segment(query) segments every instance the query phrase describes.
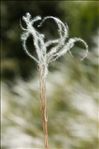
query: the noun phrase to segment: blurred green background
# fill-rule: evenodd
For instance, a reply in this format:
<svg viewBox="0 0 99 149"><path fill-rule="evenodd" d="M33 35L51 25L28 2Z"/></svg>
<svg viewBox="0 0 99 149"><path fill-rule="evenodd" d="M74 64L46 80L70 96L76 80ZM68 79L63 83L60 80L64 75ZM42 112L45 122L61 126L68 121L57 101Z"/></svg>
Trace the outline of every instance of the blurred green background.
<svg viewBox="0 0 99 149"><path fill-rule="evenodd" d="M37 71L37 67L34 61L31 60L24 52L20 38L22 31L20 27L20 21L22 17L26 12L30 12L33 17L39 15L43 17L46 16L55 16L61 19L63 22L68 24L69 28L69 37L81 37L88 43L89 49L88 57L82 62L81 62L76 54L72 58L69 53L49 66L49 74L47 80L47 87L48 109L49 121L48 125L49 133L49 139L50 149L98 149L98 129L99 125L98 116L98 110L99 102L98 104L99 94L98 90L99 86L98 72L99 64L99 1L52 1L54 0L46 1L32 1L28 0L22 1L18 1L2 0L1 3L1 89L1 112L2 118L1 116L2 123L1 127L2 135L2 149L15 149L38 148L43 149L43 136L40 112L39 108L40 104L39 99L39 76ZM47 23L43 29L49 39L57 36L56 31L57 30L55 24ZM77 50L78 46L72 49L72 52Z"/></svg>

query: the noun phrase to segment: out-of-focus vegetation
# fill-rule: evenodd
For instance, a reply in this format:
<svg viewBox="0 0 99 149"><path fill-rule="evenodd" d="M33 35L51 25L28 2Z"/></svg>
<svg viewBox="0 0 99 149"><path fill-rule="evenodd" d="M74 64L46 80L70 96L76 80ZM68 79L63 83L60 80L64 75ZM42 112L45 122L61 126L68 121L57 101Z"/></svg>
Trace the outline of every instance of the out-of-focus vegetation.
<svg viewBox="0 0 99 149"><path fill-rule="evenodd" d="M1 70L2 78L1 76L2 86L1 106L2 134L2 149L13 149L38 148L43 149L43 135L41 117L39 108L40 104L39 97L39 75L37 75L37 69L35 64L23 51L20 39L21 31L20 25L20 20L23 15L28 11L34 16L38 15L45 16L50 15L59 17L64 23L66 21L69 26L69 30L70 36L75 37L73 36L81 37L88 43L89 47L89 53L87 58L82 63L76 56L72 57L68 54L56 62L52 63L49 69L49 74L47 80L47 89L48 109L49 121L48 125L49 133L49 143L51 149L98 149L98 129L99 125L98 118L98 110L99 102L98 104L99 94L98 90L99 86L98 71L99 65L98 60L99 62L99 2L97 1L89 2L91 1L1 1L1 38L2 42L1 49ZM58 30L54 24L52 27L52 23L48 22L48 24L45 24L45 28L42 28L48 38L56 37L56 32L53 31ZM72 49L72 52L77 50L77 47Z"/></svg>
<svg viewBox="0 0 99 149"><path fill-rule="evenodd" d="M31 59L27 57L22 48L20 37L22 31L20 27L20 21L22 17L26 12L30 12L33 16L41 15L42 17L45 16L50 15L59 17L63 22L68 22L66 23L70 26L69 27L70 36L76 36L81 37L86 41L87 41L89 46L89 50L91 50L91 46L95 45L92 41L92 37L97 31L99 24L99 2L79 2L73 1L75 2L69 1L19 1L2 1L1 6L1 26L2 52L2 78L7 79L13 79L17 76L23 76L21 77L25 79L30 76L31 76L31 71L32 69L33 74L35 70L35 63L31 61ZM50 23L50 20L47 25L46 22L43 30L45 30L48 37L51 38L52 36L51 34L56 30L57 30L56 26ZM28 72L26 68L27 68L28 66Z"/></svg>

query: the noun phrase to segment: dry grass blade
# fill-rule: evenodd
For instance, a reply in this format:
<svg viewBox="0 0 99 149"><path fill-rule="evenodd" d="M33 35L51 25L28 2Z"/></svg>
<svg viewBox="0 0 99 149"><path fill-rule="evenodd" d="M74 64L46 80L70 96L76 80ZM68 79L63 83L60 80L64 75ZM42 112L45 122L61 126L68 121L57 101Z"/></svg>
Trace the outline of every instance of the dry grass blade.
<svg viewBox="0 0 99 149"><path fill-rule="evenodd" d="M52 16L49 16L45 17L42 21L40 15L38 16L33 19L32 19L30 14L26 12L26 16L23 16L23 19L26 24L26 28L21 27L23 30L24 31L21 37L22 41L23 48L28 56L33 59L37 63L39 67L40 81L40 92L41 108L42 118L43 128L45 139L45 149L48 149L48 124L47 107L46 90L46 79L48 72L48 64L56 60L68 52L70 52L70 49L74 46L75 42L81 42L84 44L86 51L83 58L80 60L82 60L87 56L88 52L88 46L84 40L80 38L74 37L76 38L70 38L66 43L66 40L68 36L68 26L61 21L61 20L57 18ZM39 21L41 20L40 24L37 26L39 27L43 25L43 23L48 19L53 19L57 25L58 28L59 38L54 40L50 40L46 42L45 41L45 36L36 30L33 25L35 23L33 22ZM38 57L35 57L29 53L28 48L27 50L26 42L30 34L31 35L32 35L36 52L37 56ZM47 52L48 45L49 46L52 45L51 51Z"/></svg>

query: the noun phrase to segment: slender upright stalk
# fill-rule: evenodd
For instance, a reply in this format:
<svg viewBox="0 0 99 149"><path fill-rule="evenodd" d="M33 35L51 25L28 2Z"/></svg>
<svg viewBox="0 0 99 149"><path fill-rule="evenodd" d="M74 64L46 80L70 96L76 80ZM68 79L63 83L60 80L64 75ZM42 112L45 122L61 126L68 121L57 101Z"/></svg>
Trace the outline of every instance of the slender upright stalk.
<svg viewBox="0 0 99 149"><path fill-rule="evenodd" d="M40 79L40 99L41 113L43 126L44 136L45 145L45 149L48 149L48 119L47 110L47 106L46 91L46 78L44 76L45 66L44 65L40 65L39 67Z"/></svg>

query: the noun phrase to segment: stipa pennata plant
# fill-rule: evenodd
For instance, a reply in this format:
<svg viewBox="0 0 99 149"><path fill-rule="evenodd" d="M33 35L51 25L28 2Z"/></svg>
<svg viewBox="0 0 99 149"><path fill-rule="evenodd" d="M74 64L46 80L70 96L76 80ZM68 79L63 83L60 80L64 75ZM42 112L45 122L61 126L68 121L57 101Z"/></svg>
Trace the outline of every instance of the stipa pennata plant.
<svg viewBox="0 0 99 149"><path fill-rule="evenodd" d="M88 50L88 46L84 40L80 38L76 38L78 37L68 39L68 41L66 40L68 37L68 28L67 24L65 24L59 19L55 17L51 16L44 17L43 19L39 16L36 17L32 19L30 13L26 13L26 16L23 16L23 20L26 24L26 28L24 28L21 24L21 27L23 30L24 31L21 37L23 48L28 56L34 60L37 64L39 68L40 80L40 95L42 119L44 133L45 139L45 149L48 149L48 125L47 107L46 90L46 78L48 74L48 67L49 63L50 63L57 60L59 58L68 52L72 53L71 52L70 49L74 46L75 42L81 42L84 44L86 51L84 55L81 60L82 60L87 56ZM33 26L35 22L39 21L40 22L37 27L40 28L47 19L53 19L55 22L57 26L58 30L59 38L52 40L45 41L45 35L37 31L37 29ZM30 35L32 35L33 41L35 48L37 57L36 55L36 57L32 55L29 51L27 47L27 40ZM51 47L50 51L49 52L48 48Z"/></svg>

